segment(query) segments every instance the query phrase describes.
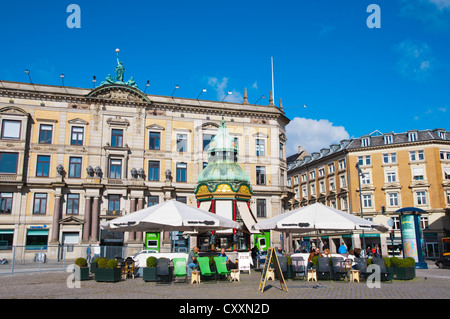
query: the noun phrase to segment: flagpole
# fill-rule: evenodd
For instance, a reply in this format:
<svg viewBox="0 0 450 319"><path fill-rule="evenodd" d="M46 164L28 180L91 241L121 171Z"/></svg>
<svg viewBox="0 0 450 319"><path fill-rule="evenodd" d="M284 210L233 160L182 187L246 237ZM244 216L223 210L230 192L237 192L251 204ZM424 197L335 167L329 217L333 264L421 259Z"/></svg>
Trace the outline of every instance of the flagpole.
<svg viewBox="0 0 450 319"><path fill-rule="evenodd" d="M274 82L274 78L273 65L273 56L271 56L271 67L272 83L272 89L273 99L275 100Z"/></svg>

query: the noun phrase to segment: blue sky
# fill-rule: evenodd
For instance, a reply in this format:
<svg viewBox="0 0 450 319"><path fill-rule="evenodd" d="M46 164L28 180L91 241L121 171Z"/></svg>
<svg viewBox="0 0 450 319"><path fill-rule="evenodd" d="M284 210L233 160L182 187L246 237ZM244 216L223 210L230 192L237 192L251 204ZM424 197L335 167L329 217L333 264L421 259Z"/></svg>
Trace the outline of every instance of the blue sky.
<svg viewBox="0 0 450 319"><path fill-rule="evenodd" d="M347 137L356 137L378 130L382 132L404 132L410 129L425 129L444 128L449 130L450 96L450 0L430 0L252 1L157 1L149 0L109 1L63 0L3 2L0 11L0 33L2 40L0 55L0 80L28 81L25 69L31 70L32 82L55 85L62 83L58 75L65 73L65 85L91 88L93 74L100 82L109 74L114 74L116 48L121 48L120 57L126 67L125 80L132 76L143 91L147 80L152 84L147 93L170 96L175 85L181 85L175 94L180 97L196 98L203 87L207 89L201 98L219 101L229 89L234 94L226 99L241 102L244 88L248 89L250 103L256 102L261 95L266 95L259 104L267 104L271 85L270 57L274 56L275 102L282 98L286 114L292 121L288 128L288 153L292 153L300 143L311 153ZM380 7L381 29L367 28L368 5L373 3ZM66 21L71 13L66 12L69 4L78 4L81 10L81 28L68 28Z"/></svg>

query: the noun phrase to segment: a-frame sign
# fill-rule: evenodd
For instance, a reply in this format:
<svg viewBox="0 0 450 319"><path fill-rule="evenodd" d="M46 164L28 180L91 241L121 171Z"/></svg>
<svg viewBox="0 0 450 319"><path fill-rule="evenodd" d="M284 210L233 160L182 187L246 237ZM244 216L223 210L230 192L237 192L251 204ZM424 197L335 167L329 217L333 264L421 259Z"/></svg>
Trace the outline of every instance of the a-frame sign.
<svg viewBox="0 0 450 319"><path fill-rule="evenodd" d="M288 291L280 265L274 248L269 248L268 250L266 259L263 270L262 269L262 274L258 290L261 292L264 292L264 288L267 280L269 267L273 264L274 265L274 269L275 275L280 281L282 291L283 290Z"/></svg>

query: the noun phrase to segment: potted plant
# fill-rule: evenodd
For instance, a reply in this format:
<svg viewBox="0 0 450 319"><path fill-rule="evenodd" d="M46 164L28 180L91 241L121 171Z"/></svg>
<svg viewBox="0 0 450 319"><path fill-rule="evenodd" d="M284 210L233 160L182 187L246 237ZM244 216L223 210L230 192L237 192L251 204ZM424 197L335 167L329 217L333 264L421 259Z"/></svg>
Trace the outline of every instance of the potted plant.
<svg viewBox="0 0 450 319"><path fill-rule="evenodd" d="M393 266L396 278L396 279L401 280L410 280L414 278L415 278L415 262L414 258L410 257L408 257L404 259L400 259L396 257L392 257L390 260Z"/></svg>
<svg viewBox="0 0 450 319"><path fill-rule="evenodd" d="M148 257L146 261L146 266L148 267L143 268L143 280L146 281L157 281L157 261L156 257L152 256L150 257Z"/></svg>
<svg viewBox="0 0 450 319"><path fill-rule="evenodd" d="M80 257L75 260L75 266L76 264L79 268L79 272L75 272L76 279L81 281L84 280L89 280L89 267L87 267L87 262L85 258Z"/></svg>
<svg viewBox="0 0 450 319"><path fill-rule="evenodd" d="M97 265L98 261L102 258L100 257L98 257L94 259L90 264L90 272L94 274L96 269L97 269Z"/></svg>
<svg viewBox="0 0 450 319"><path fill-rule="evenodd" d="M113 259L109 260L106 258L100 258L97 263L97 268L95 272L95 280L98 282L115 282L120 281L121 277L121 269L117 267L119 265L118 264L117 260Z"/></svg>

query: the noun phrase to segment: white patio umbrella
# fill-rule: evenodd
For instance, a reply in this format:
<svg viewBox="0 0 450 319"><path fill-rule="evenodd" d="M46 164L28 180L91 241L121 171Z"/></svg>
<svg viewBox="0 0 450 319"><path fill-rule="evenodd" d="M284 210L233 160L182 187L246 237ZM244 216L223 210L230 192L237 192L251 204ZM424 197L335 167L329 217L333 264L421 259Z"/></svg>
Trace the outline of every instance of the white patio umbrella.
<svg viewBox="0 0 450 319"><path fill-rule="evenodd" d="M212 213L196 208L174 200L171 200L157 205L151 206L124 216L112 220L101 224L101 228L111 231L151 231L157 232L162 231L191 231L214 230L236 228L240 228L239 223Z"/></svg>
<svg viewBox="0 0 450 319"><path fill-rule="evenodd" d="M314 203L314 204L299 208L260 222L253 225L253 229L258 230L276 230L284 232L299 233L322 230L371 230L380 226L380 225L362 218L358 217L324 205L320 203Z"/></svg>

